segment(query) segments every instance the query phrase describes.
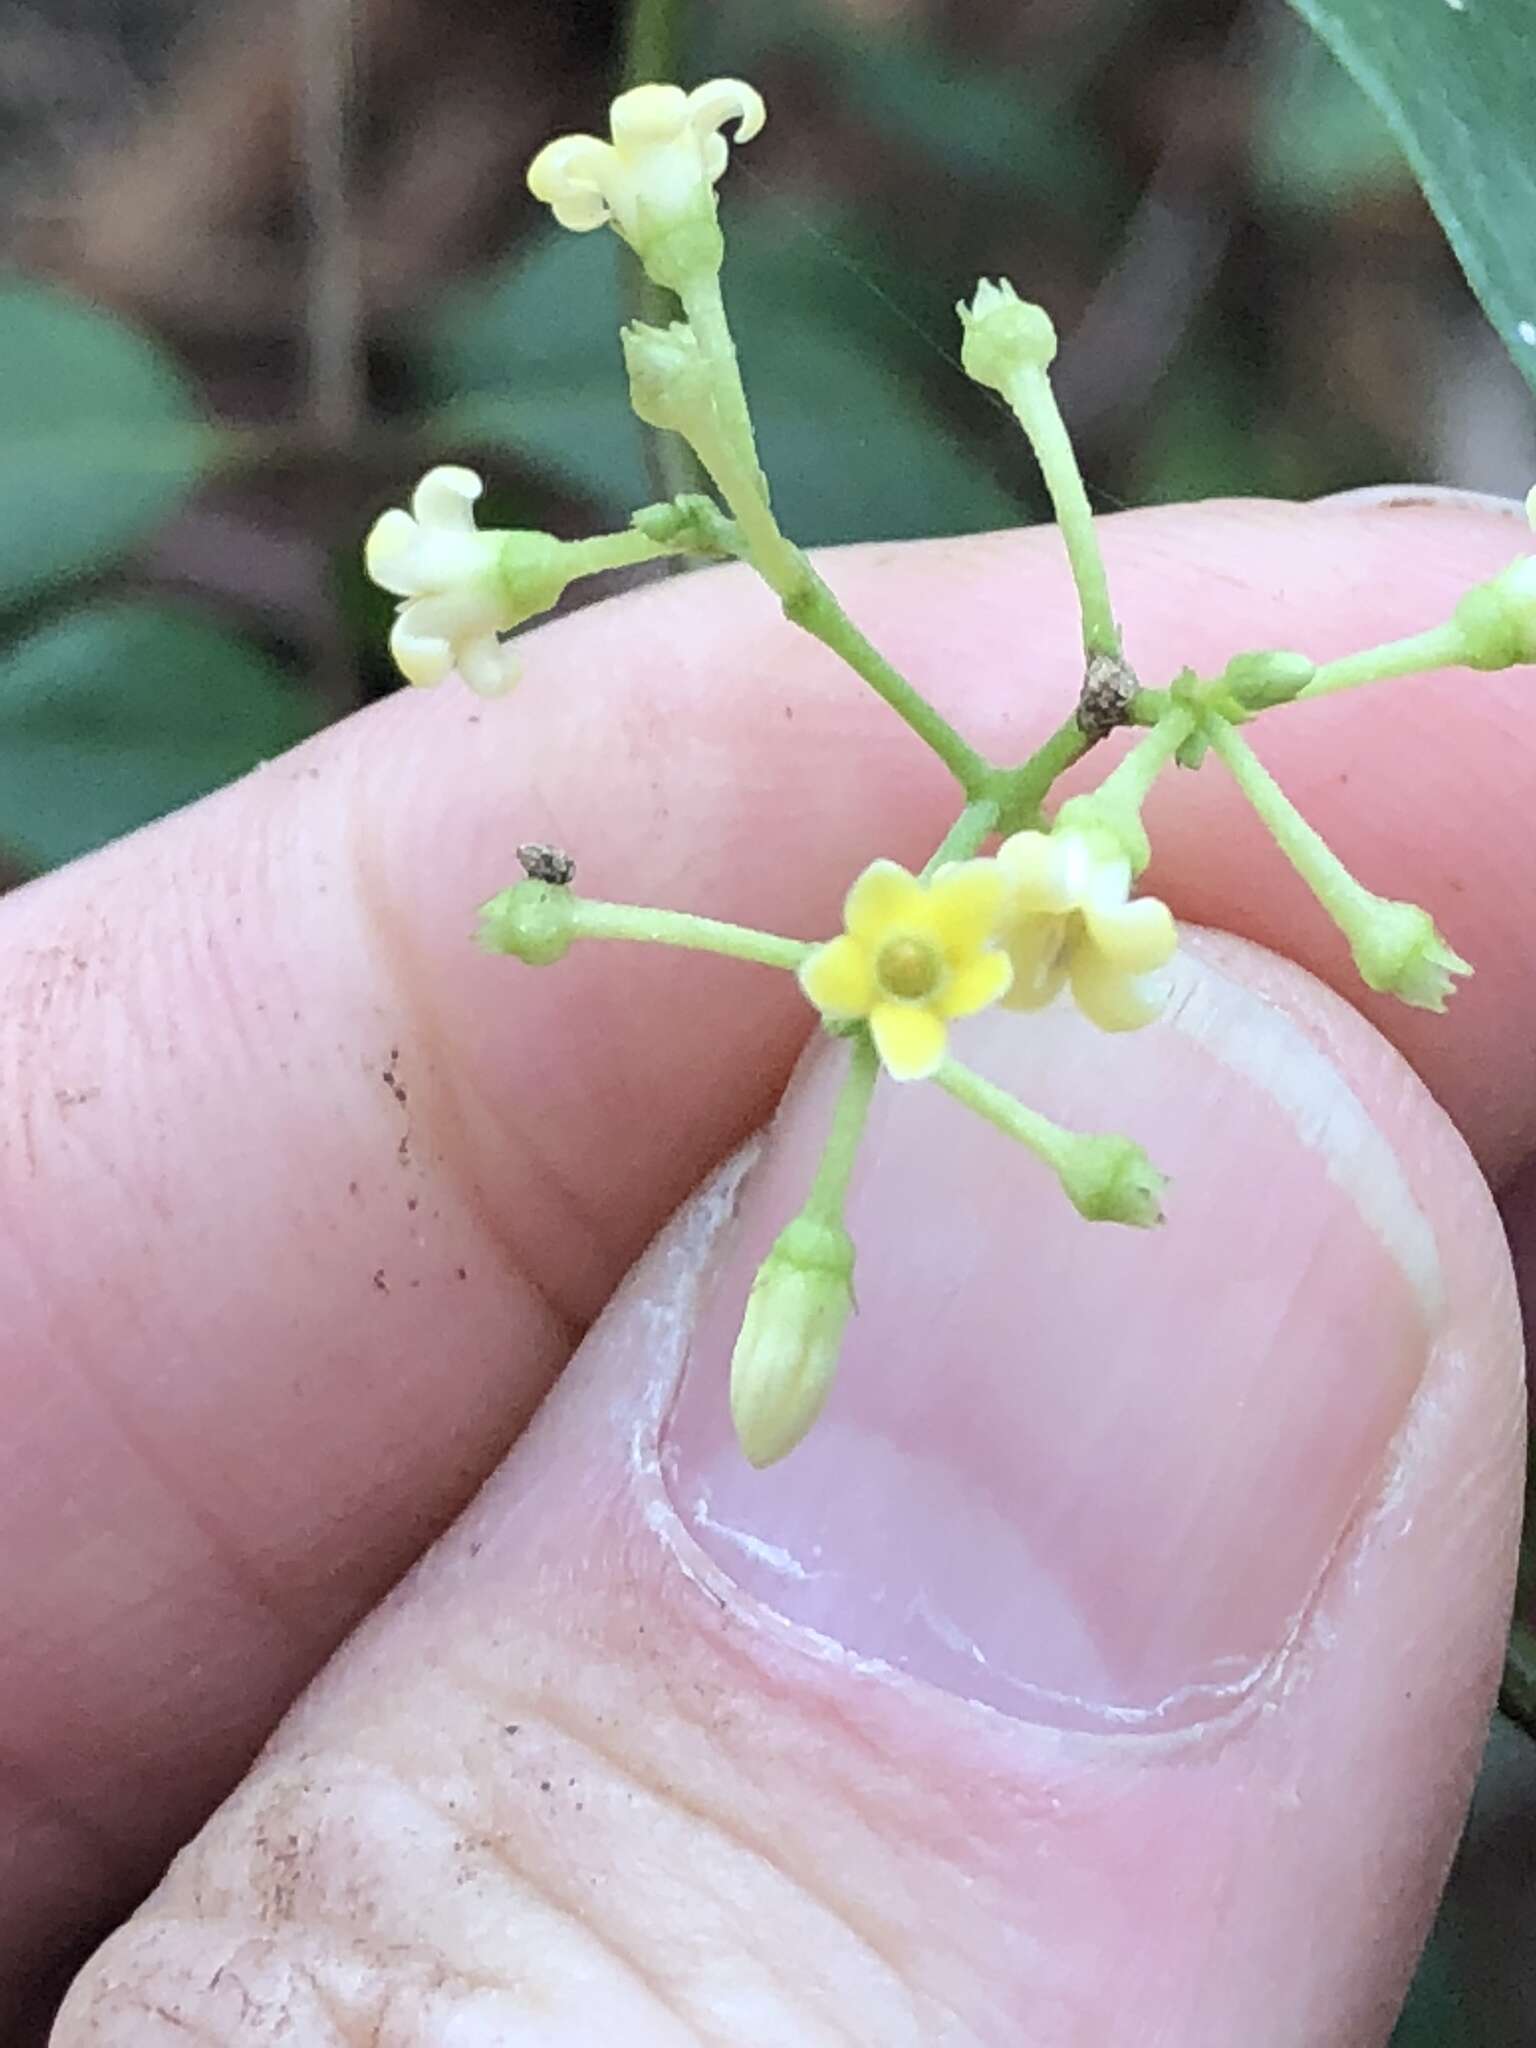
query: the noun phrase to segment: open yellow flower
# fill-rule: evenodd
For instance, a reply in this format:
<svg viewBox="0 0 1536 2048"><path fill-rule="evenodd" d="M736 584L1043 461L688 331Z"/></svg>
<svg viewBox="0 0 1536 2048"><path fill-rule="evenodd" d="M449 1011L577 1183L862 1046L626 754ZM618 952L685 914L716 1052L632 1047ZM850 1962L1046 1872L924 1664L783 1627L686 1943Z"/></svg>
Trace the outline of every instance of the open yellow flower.
<svg viewBox="0 0 1536 2048"><path fill-rule="evenodd" d="M1156 898L1129 899L1132 871L1130 860L1090 834L1065 829L1050 833L1025 830L1004 841L995 859L1006 888L997 930L1014 970L1007 1006L1023 1009L1043 1008L1068 982L1077 1005L1094 1024L1106 1031L1132 1030L1152 1021L1162 1007L1163 990L1156 970L1166 965L1176 949L1177 932L1169 908Z"/></svg>
<svg viewBox="0 0 1536 2048"><path fill-rule="evenodd" d="M944 1059L949 1020L974 1013L1004 995L1012 977L1008 959L990 943L1005 891L1002 876L993 860L950 863L924 882L893 861L877 859L854 883L844 903L845 933L817 949L800 969L801 987L824 1016L836 1020L867 1019L882 1062L896 1080L910 1080L930 1076Z"/></svg>
<svg viewBox="0 0 1536 2048"><path fill-rule="evenodd" d="M556 138L539 151L529 167L527 182L535 197L550 206L560 225L581 233L610 223L643 257L673 231L700 218L714 220L713 187L725 170L729 151L721 128L735 121L737 143L749 140L761 130L766 116L762 99L752 86L735 79L715 79L687 93L674 84L644 84L616 97L610 111L611 141L583 133Z"/></svg>

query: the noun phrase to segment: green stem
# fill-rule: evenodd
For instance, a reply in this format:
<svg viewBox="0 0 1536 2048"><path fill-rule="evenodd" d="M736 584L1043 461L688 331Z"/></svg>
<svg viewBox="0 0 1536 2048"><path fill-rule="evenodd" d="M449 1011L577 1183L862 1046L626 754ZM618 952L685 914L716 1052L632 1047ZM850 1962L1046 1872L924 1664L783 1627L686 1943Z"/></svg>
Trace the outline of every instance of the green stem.
<svg viewBox="0 0 1536 2048"><path fill-rule="evenodd" d="M1195 714L1182 706L1168 709L1147 736L1134 745L1093 793L1095 802L1125 808L1138 816L1156 780L1194 730L1197 722Z"/></svg>
<svg viewBox="0 0 1536 2048"><path fill-rule="evenodd" d="M1460 629L1453 620L1426 631L1320 665L1312 679L1291 701L1300 702L1370 683L1459 664L1466 659L1466 645Z"/></svg>
<svg viewBox="0 0 1536 2048"><path fill-rule="evenodd" d="M787 617L841 657L908 726L949 769L968 797L975 797L988 789L995 772L985 758L896 670L846 614L828 587L797 549L798 584L780 594Z"/></svg>
<svg viewBox="0 0 1536 2048"><path fill-rule="evenodd" d="M1298 812L1250 748L1227 721L1211 715L1203 723L1212 751L1217 754L1284 854L1326 910L1349 934L1358 919L1377 909L1380 899L1358 882L1323 839Z"/></svg>
<svg viewBox="0 0 1536 2048"><path fill-rule="evenodd" d="M843 1082L818 1168L801 1213L814 1222L836 1228L842 1227L844 1203L880 1068L878 1056L868 1032L863 1030L850 1040L850 1066Z"/></svg>
<svg viewBox="0 0 1536 2048"><path fill-rule="evenodd" d="M1097 742L1097 736L1084 732L1074 712L1023 764L1000 775L997 785L1000 814L998 830L1005 834L1038 826L1042 806L1058 778L1086 754Z"/></svg>
<svg viewBox="0 0 1536 2048"><path fill-rule="evenodd" d="M660 543L637 529L631 528L616 533L593 536L568 544L579 553L580 565L574 574L584 576L687 553L686 546Z"/></svg>
<svg viewBox="0 0 1536 2048"><path fill-rule="evenodd" d="M1017 373L1005 395L1032 446L1043 475L1069 559L1081 609L1084 655L1120 658L1121 645L1090 506L1077 461L1046 370L1032 366Z"/></svg>
<svg viewBox="0 0 1536 2048"><path fill-rule="evenodd" d="M996 801L990 797L976 798L968 803L931 856L922 871L925 879L946 863L967 859L975 854L997 827L999 811Z"/></svg>
<svg viewBox="0 0 1536 2048"><path fill-rule="evenodd" d="M624 90L643 83L668 81L684 75L690 9L689 0L631 0L625 28L621 73ZM704 478L696 457L684 440L641 422L640 427L646 471L656 494L664 499L699 490ZM627 317L664 328L677 316L676 296L649 278L636 255L615 235L615 259L618 263Z"/></svg>
<svg viewBox="0 0 1536 2048"><path fill-rule="evenodd" d="M572 901L572 938L657 943L683 949L707 951L750 962L793 970L814 950L813 945L749 927L680 912L582 898Z"/></svg>
<svg viewBox="0 0 1536 2048"><path fill-rule="evenodd" d="M691 283L684 291L684 306L708 366L715 418L711 429L693 431L693 446L733 515L752 565L779 597L787 617L839 655L948 767L969 797L979 794L994 777L990 764L915 689L852 622L801 550L782 533L772 511L757 456L748 406L716 276L711 275Z"/></svg>
<svg viewBox="0 0 1536 2048"><path fill-rule="evenodd" d="M682 291L683 308L710 373L712 392L722 435L736 463L740 465L766 512L769 493L758 459L755 437L735 346L725 311L718 273L709 272L691 279Z"/></svg>
<svg viewBox="0 0 1536 2048"><path fill-rule="evenodd" d="M1079 1133L1062 1128L958 1061L946 1059L933 1077L953 1097L1034 1153L1057 1176L1069 1200L1088 1221L1110 1221L1144 1229L1160 1222L1164 1181L1140 1147L1116 1133Z"/></svg>
<svg viewBox="0 0 1536 2048"><path fill-rule="evenodd" d="M933 1077L949 1094L993 1124L996 1128L1025 1145L1055 1171L1060 1171L1063 1155L1075 1136L960 1062L947 1058Z"/></svg>

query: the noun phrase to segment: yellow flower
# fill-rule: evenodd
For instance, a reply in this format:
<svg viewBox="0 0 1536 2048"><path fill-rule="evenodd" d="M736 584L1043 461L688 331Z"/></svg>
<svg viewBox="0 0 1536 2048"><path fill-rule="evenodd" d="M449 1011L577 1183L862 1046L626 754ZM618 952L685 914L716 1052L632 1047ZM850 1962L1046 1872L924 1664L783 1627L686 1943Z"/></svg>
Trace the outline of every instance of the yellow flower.
<svg viewBox="0 0 1536 2048"><path fill-rule="evenodd" d="M947 864L925 882L890 860L876 860L854 883L845 902L843 935L818 948L799 971L803 990L824 1016L837 1020L867 1019L882 1062L896 1080L931 1076L944 1058L949 1020L976 1012L1004 995L1012 978L1008 960L990 942L1003 897L1003 878L994 861L976 860Z"/></svg>
<svg viewBox="0 0 1536 2048"><path fill-rule="evenodd" d="M735 121L737 143L749 140L761 130L766 116L762 98L750 85L735 79L715 79L687 93L674 84L644 84L616 97L610 109L611 141L582 133L561 137L547 144L532 161L526 179L535 197L550 206L560 225L581 233L610 223L644 257L672 232L700 219L714 222L713 187L727 166L728 144L720 129Z"/></svg>
<svg viewBox="0 0 1536 2048"><path fill-rule="evenodd" d="M499 695L516 681L519 667L513 650L497 637L555 605L578 565L573 545L534 531L478 531L472 507L484 488L480 477L466 468L444 465L430 470L414 491L411 511L388 509L375 523L365 545L365 566L372 581L402 600L390 638L391 654L406 680L423 688L440 683L454 668L479 695Z"/></svg>
<svg viewBox="0 0 1536 2048"><path fill-rule="evenodd" d="M1128 1031L1150 1022L1161 1008L1162 990L1154 971L1166 965L1177 947L1176 927L1167 906L1155 898L1128 899L1133 869L1126 855L1088 833L1061 830L1051 833L1024 831L1003 842L996 857L1006 890L997 932L1013 966L1012 986L1006 1000L1010 1008L1037 1009L1050 1002L1066 982L1083 1014L1105 1031Z"/></svg>

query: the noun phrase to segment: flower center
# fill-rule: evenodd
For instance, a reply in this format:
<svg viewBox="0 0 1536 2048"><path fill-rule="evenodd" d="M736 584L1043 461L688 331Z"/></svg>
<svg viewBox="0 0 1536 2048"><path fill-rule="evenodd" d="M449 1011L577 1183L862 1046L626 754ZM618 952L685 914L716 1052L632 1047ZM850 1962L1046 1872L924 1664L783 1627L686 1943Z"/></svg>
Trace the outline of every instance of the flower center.
<svg viewBox="0 0 1536 2048"><path fill-rule="evenodd" d="M875 962L875 977L886 993L901 1000L919 1001L934 994L944 977L944 961L938 949L921 937L905 935L889 941L881 947Z"/></svg>

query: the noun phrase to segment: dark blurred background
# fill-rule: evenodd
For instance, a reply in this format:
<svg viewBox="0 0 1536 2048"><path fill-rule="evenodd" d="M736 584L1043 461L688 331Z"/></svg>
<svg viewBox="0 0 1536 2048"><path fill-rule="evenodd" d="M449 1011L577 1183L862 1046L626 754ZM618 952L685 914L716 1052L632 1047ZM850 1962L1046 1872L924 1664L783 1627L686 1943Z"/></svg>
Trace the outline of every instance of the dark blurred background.
<svg viewBox="0 0 1536 2048"><path fill-rule="evenodd" d="M11 271L106 308L150 337L190 403L231 431L113 524L110 547L26 582L0 620L0 679L19 646L5 702L30 721L27 769L0 775L0 857L13 877L122 829L393 682L382 653L387 606L360 578L357 543L370 517L433 458L456 455L486 469L495 519L574 532L621 520L654 489L625 403L613 328L627 290L613 237L560 237L523 191L523 166L550 132L597 123L625 62L625 8L581 0L12 0L0 23L0 233ZM679 0L668 15L682 73L747 72L765 89L772 118L726 181L730 289L770 467L790 529L808 542L979 528L1043 512L1023 442L955 369L955 298L998 271L1047 304L1063 333L1060 392L1100 505L1236 492L1312 494L1378 479L1429 478L1513 494L1536 473L1536 425L1527 393L1480 314L1396 149L1357 89L1279 0ZM32 430L29 378L57 376L48 319L18 366L0 305L0 437ZM167 716L102 697L104 673L184 672L180 750ZM215 649L187 626L222 635L240 729L187 737Z"/></svg>
<svg viewBox="0 0 1536 2048"><path fill-rule="evenodd" d="M598 126L631 53L626 8L577 0L9 0L0 29L0 886L131 828L395 684L383 652L389 605L361 578L359 546L369 520L433 460L457 456L487 473L493 520L577 533L617 523L657 489L625 399L615 329L634 289L613 236L560 237L523 191L526 160L552 132ZM1388 135L1357 89L1279 0L642 0L653 49L673 40L682 79L742 72L765 91L771 120L728 174L728 289L778 505L796 538L817 542L987 528L1045 511L1021 439L957 370L954 301L983 274L1004 274L1049 307L1063 335L1058 388L1100 506L1229 493L1315 494L1378 480L1427 479L1515 495L1536 476L1536 414ZM1498 1729L1474 1827L1399 2043L1536 2043L1536 1797L1524 1742Z"/></svg>

